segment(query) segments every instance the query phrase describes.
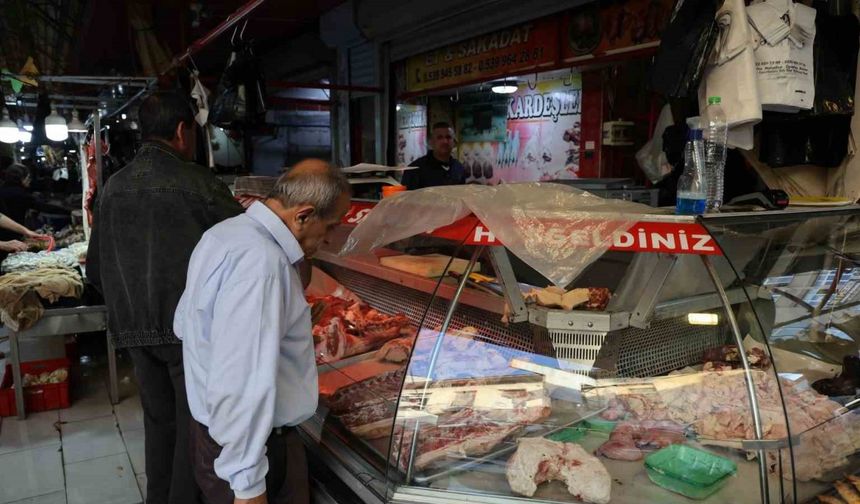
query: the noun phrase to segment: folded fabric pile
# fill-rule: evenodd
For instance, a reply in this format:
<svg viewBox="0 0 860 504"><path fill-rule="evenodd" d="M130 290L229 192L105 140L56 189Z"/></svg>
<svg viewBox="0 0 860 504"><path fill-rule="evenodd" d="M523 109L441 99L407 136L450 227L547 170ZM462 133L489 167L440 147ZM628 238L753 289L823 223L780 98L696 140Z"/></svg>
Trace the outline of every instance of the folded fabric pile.
<svg viewBox="0 0 860 504"><path fill-rule="evenodd" d="M9 255L0 266L0 270L4 273L23 271L30 271L42 268L61 268L72 269L78 267L80 259L86 256L87 248L87 242L81 242L70 245L63 249L49 252L45 251L35 252L23 252Z"/></svg>
<svg viewBox="0 0 860 504"><path fill-rule="evenodd" d="M42 268L36 270L15 272L0 276L0 322L13 331L22 331L30 328L42 317L44 310L40 297L52 303L64 297L79 298L83 291L83 284L80 274L75 270L64 268Z"/></svg>

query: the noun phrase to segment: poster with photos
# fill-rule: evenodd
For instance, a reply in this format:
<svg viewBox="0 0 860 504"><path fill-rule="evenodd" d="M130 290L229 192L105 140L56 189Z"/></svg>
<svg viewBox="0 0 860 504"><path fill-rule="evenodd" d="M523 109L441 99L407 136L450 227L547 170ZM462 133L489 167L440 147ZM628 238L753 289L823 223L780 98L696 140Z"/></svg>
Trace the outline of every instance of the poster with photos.
<svg viewBox="0 0 860 504"><path fill-rule="evenodd" d="M459 145L458 155L466 170L467 183L494 184L502 183L572 179L595 175L580 172L581 107L582 87L581 74L574 73L569 77L532 83L520 83L517 92L506 97L506 128L500 140L469 141L462 133L462 128L458 122Z"/></svg>

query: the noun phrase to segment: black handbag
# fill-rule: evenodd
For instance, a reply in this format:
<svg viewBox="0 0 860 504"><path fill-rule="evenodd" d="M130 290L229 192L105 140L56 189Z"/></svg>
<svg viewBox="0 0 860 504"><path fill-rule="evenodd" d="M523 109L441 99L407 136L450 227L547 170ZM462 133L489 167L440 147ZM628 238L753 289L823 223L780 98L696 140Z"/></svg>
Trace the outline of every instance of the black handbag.
<svg viewBox="0 0 860 504"><path fill-rule="evenodd" d="M718 4L716 0L681 0L680 8L676 7L676 12L661 37L661 43L650 67L647 80L650 89L667 97L676 98L695 96L706 66L719 32L715 20Z"/></svg>
<svg viewBox="0 0 860 504"><path fill-rule="evenodd" d="M240 47L234 49L228 61L228 65L220 80L210 108L209 120L214 125L227 129L232 129L259 125L264 122L266 110L264 79L259 61L248 44L244 44Z"/></svg>

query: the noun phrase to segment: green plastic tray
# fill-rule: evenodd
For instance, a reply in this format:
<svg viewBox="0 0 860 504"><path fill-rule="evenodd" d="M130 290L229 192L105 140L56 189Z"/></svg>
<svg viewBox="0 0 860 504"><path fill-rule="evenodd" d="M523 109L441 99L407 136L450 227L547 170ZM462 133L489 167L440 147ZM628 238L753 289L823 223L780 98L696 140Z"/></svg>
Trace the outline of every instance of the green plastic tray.
<svg viewBox="0 0 860 504"><path fill-rule="evenodd" d="M671 445L645 457L645 464L648 475L652 482L666 489L686 496L693 499L705 499L720 489L737 470L736 464L731 460L700 450L684 445Z"/></svg>
<svg viewBox="0 0 860 504"><path fill-rule="evenodd" d="M584 422L586 427L588 427L590 430L609 434L613 431L618 422L614 421L605 420L601 418L597 417L593 417L588 419Z"/></svg>
<svg viewBox="0 0 860 504"><path fill-rule="evenodd" d="M588 434L588 428L580 424L576 426L562 429L547 436L548 439L559 442L577 442Z"/></svg>

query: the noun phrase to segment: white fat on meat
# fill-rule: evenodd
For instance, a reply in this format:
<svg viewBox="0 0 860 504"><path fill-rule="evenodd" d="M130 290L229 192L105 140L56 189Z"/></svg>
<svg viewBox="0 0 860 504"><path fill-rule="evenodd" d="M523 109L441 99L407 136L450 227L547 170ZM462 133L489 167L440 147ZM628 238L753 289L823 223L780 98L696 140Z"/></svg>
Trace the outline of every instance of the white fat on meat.
<svg viewBox="0 0 860 504"><path fill-rule="evenodd" d="M530 497L534 495L541 483L556 480L564 482L572 495L586 503L605 504L610 502L611 478L609 473L600 461L577 444L556 442L542 438L521 438L518 442L517 451L508 462L506 474L509 485L515 493Z"/></svg>

